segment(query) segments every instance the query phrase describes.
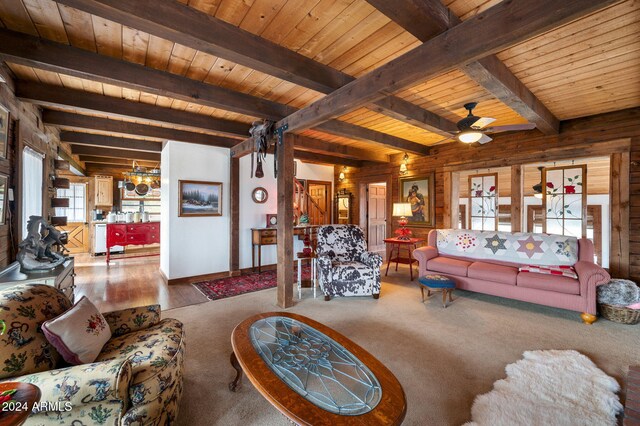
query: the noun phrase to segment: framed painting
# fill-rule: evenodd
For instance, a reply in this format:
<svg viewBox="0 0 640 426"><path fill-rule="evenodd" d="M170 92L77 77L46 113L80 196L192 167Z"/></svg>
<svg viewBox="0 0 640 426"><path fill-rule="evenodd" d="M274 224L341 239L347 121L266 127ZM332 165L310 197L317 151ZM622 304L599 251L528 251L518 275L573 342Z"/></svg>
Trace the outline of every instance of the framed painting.
<svg viewBox="0 0 640 426"><path fill-rule="evenodd" d="M2 105L0 105L0 158L7 158L7 149L9 136L10 118L9 110Z"/></svg>
<svg viewBox="0 0 640 426"><path fill-rule="evenodd" d="M218 182L197 181L187 180L179 180L179 217L186 217L213 216L222 216L222 183Z"/></svg>
<svg viewBox="0 0 640 426"><path fill-rule="evenodd" d="M6 218L7 201L8 181L8 176L4 175L0 175L0 225L4 225Z"/></svg>
<svg viewBox="0 0 640 426"><path fill-rule="evenodd" d="M435 188L434 181L434 173L425 176L405 177L399 179L399 185L400 203L411 203L412 216L407 217L409 227L435 227L434 201Z"/></svg>

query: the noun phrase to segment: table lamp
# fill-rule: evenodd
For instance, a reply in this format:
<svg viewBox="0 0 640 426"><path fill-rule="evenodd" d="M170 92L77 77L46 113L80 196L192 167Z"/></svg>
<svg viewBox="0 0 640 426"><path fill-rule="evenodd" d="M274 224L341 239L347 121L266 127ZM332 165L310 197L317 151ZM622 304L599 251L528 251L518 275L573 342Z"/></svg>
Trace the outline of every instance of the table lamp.
<svg viewBox="0 0 640 426"><path fill-rule="evenodd" d="M393 211L392 216L401 218L397 222L400 227L395 233L399 235L397 239L404 240L410 240L411 231L405 227L408 223L408 220L406 216L411 216L412 214L411 203L393 203Z"/></svg>

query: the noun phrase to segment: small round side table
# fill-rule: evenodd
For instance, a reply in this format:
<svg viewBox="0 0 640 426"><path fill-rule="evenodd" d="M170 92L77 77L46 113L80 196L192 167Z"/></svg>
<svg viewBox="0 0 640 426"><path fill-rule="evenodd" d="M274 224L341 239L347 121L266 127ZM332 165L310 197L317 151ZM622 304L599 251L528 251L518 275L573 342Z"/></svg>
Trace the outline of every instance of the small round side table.
<svg viewBox="0 0 640 426"><path fill-rule="evenodd" d="M10 402L4 403L0 410L0 426L18 426L23 424L31 413L34 405L40 401L41 396L41 392L39 388L33 384L17 382L5 382L0 384L0 393L13 389L17 390Z"/></svg>
<svg viewBox="0 0 640 426"><path fill-rule="evenodd" d="M427 297L431 296L431 291L433 290L442 291L443 308L447 308L447 294L449 298L449 302L452 302L452 293L455 288L455 282L451 279L445 276L437 274L428 274L419 278L418 282L420 286L422 297L422 302L424 302L424 289L427 288Z"/></svg>

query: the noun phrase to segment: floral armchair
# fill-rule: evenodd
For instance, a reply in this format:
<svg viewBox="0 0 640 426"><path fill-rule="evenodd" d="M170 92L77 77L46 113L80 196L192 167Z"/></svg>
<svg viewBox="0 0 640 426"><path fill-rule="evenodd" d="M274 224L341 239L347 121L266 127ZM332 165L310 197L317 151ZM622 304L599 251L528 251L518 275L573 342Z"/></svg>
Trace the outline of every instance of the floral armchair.
<svg viewBox="0 0 640 426"><path fill-rule="evenodd" d="M327 301L333 296L357 296L372 295L376 299L380 296L380 269L382 262L382 258L379 254L367 251L367 246L362 229L355 225L328 225L319 227L317 235L317 260L320 274L319 283Z"/></svg>
<svg viewBox="0 0 640 426"><path fill-rule="evenodd" d="M160 305L155 305L124 310L103 314L112 331L112 337L107 343L94 363L68 367L53 346L49 344L41 330L41 323L59 315L71 307L71 303L61 292L50 286L28 283L0 291L0 318L6 322L7 330L0 338L0 381L18 381L32 383L38 386L42 392L41 403L47 402L51 410L34 412L26 421L25 425L143 425L161 425L173 423L176 417L183 384L183 358L185 345L183 325L175 319L160 320Z"/></svg>

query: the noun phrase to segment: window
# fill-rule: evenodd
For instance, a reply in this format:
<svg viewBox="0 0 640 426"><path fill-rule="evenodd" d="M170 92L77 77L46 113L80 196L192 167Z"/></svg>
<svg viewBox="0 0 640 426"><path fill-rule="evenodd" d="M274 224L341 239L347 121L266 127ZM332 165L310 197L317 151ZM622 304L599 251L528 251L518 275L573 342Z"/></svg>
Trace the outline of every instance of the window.
<svg viewBox="0 0 640 426"><path fill-rule="evenodd" d="M586 224L587 190L586 185L587 165L556 167L543 169L543 180L542 184L545 195L543 199L543 205L545 216L543 223L543 232L551 234L564 235L576 237L586 237Z"/></svg>
<svg viewBox="0 0 640 426"><path fill-rule="evenodd" d="M468 177L469 186L470 207L469 211L470 217L471 230L494 231L497 229L498 221L498 190L497 186L498 176L497 172L489 174L472 175Z"/></svg>
<svg viewBox="0 0 640 426"><path fill-rule="evenodd" d="M26 238L27 234L27 224L30 216L42 216L43 212L42 204L43 196L43 155L26 146L22 154L22 212L21 216L22 224L22 238Z"/></svg>
<svg viewBox="0 0 640 426"><path fill-rule="evenodd" d="M86 184L82 183L71 183L69 189L57 189L57 198L69 198L69 208L56 208L55 211L56 216L66 216L68 222L86 222L87 215L86 212Z"/></svg>

